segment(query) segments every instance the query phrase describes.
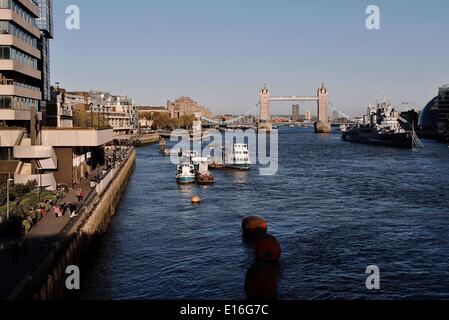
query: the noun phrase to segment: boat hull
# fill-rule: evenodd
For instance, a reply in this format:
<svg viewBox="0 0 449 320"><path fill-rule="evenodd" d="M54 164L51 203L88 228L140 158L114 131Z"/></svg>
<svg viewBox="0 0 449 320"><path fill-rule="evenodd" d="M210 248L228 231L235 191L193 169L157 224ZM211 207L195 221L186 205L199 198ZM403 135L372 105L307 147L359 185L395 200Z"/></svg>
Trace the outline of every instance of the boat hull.
<svg viewBox="0 0 449 320"><path fill-rule="evenodd" d="M214 184L215 181L213 176L209 175L205 176L199 176L197 182L201 185L207 185Z"/></svg>
<svg viewBox="0 0 449 320"><path fill-rule="evenodd" d="M350 132L344 132L342 135L343 140L346 141L366 144L387 146L412 149L414 145L413 138L410 133L386 134L382 134L363 132Z"/></svg>
<svg viewBox="0 0 449 320"><path fill-rule="evenodd" d="M227 168L232 169L243 171L251 170L250 169L250 165L248 164L233 164L231 165L226 165Z"/></svg>
<svg viewBox="0 0 449 320"><path fill-rule="evenodd" d="M195 182L195 177L177 177L176 180L178 184L191 184Z"/></svg>

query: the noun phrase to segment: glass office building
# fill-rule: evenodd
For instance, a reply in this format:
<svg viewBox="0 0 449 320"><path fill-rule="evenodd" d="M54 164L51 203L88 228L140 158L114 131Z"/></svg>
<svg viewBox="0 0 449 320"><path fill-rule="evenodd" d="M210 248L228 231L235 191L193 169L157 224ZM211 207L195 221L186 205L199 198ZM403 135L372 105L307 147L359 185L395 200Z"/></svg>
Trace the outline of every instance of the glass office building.
<svg viewBox="0 0 449 320"><path fill-rule="evenodd" d="M42 54L42 57L39 69L42 71L42 94L41 111L45 112L46 104L51 101L51 94L50 87L51 89L50 68L50 40L54 38L53 17L53 0L36 0L39 6L40 16L36 21L37 26L41 32L41 36L38 42L38 46Z"/></svg>
<svg viewBox="0 0 449 320"><path fill-rule="evenodd" d="M0 120L19 121L28 119L28 117L16 112L10 112L5 110L17 110L28 111L32 109L37 111L42 96L41 91L42 84L41 83L42 76L39 66L41 63L41 55L38 44L41 33L37 26L36 20L39 16L39 10L37 2L33 0L24 1L14 0L0 0L0 9L2 9L2 14L0 18L0 111Z"/></svg>

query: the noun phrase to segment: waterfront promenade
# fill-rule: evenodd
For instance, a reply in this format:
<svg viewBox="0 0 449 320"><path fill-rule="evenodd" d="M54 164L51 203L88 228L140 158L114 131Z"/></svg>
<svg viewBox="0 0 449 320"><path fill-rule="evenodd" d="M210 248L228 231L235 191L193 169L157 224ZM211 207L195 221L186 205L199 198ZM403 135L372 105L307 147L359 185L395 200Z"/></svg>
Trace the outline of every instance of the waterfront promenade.
<svg viewBox="0 0 449 320"><path fill-rule="evenodd" d="M80 215L71 219L67 212L63 217L58 218L50 212L23 237L14 239L9 239L9 245L3 245L3 250L0 250L0 263L4 271L0 275L0 299L7 299L14 289L27 274L31 272L48 252L48 250L52 245L59 238L64 236L64 231L66 231L78 221ZM98 176L100 168L91 173L89 177L81 182L79 187L85 192L86 196L82 202L78 202L75 190L71 189L67 195L63 199L58 202L58 205L73 203L77 205L77 212L83 209L94 197L95 189L91 187L91 183Z"/></svg>
<svg viewBox="0 0 449 320"><path fill-rule="evenodd" d="M78 186L83 190L86 196L81 202L78 202L75 189L71 189L68 193L62 200L58 201L58 205L73 203L77 206L77 216L71 219L67 212L62 218L57 218L53 213L49 213L23 237L14 239L0 239L0 263L3 271L0 275L0 300L13 299L17 297L34 272L35 272L51 253L54 249L58 249L63 242L68 238L70 230L82 221L88 213L88 209L99 197L113 179L114 175L104 167L99 167L91 173L87 179L83 179ZM115 168L119 170L122 165L127 159L126 158L116 164Z"/></svg>

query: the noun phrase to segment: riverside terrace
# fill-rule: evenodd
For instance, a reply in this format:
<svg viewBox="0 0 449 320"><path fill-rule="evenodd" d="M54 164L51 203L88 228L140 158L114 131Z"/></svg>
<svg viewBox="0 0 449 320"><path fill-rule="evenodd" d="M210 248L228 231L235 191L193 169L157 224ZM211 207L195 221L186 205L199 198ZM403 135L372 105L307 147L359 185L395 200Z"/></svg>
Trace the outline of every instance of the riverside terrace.
<svg viewBox="0 0 449 320"><path fill-rule="evenodd" d="M111 129L98 130L94 129L70 128L43 128L37 138L33 138L26 132L25 128L17 127L0 128L0 183L4 183L8 177L14 177L14 182L18 184L24 184L30 181L36 180L42 188L54 190L61 184L72 186L78 182L87 172L91 172L95 167L95 163L88 160L98 158L97 165L101 160L101 150L103 146L113 141L114 135Z"/></svg>
<svg viewBox="0 0 449 320"><path fill-rule="evenodd" d="M100 167L93 171L89 176L82 180L78 186L85 194L84 200L78 201L76 190L71 190L61 199L56 204L61 205L71 203L76 204L78 215L72 219L66 214L58 219L52 211L48 212L30 232L21 237L0 237L0 263L3 271L0 275L0 300L16 298L21 292L31 278L40 278L40 273L48 271L48 258L54 256L54 250L62 246L68 237L70 230L83 221L89 213L91 207L102 195L114 179L128 158L133 148L129 147L120 147L120 152L116 152L115 161L107 166Z"/></svg>

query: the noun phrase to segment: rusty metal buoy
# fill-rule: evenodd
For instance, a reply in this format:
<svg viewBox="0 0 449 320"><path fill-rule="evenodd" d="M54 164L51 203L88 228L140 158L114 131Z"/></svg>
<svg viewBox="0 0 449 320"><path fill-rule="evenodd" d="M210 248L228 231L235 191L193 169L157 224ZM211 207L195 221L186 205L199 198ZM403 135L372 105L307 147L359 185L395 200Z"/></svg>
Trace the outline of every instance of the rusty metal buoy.
<svg viewBox="0 0 449 320"><path fill-rule="evenodd" d="M255 216L251 216L246 218L245 218L242 223L242 227L244 236L248 238L253 238L257 236L258 235L267 233L268 228L267 223L265 220L259 217Z"/></svg>

